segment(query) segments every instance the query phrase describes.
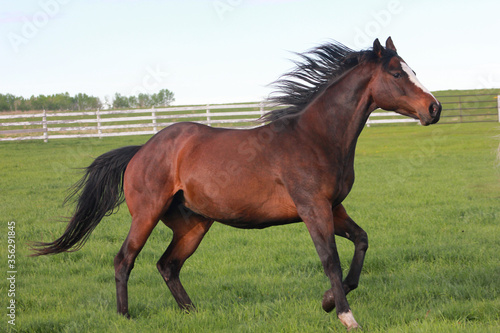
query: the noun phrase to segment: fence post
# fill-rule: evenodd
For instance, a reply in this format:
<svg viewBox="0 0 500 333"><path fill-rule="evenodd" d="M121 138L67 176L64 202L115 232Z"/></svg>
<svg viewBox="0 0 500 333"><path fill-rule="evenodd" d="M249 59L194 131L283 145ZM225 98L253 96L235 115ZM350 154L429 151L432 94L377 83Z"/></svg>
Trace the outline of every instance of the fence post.
<svg viewBox="0 0 500 333"><path fill-rule="evenodd" d="M100 114L100 110L99 107L96 111L97 125L98 136L100 140L102 137L101 120Z"/></svg>
<svg viewBox="0 0 500 333"><path fill-rule="evenodd" d="M498 120L500 123L500 95L497 96L497 100L498 116Z"/></svg>
<svg viewBox="0 0 500 333"><path fill-rule="evenodd" d="M459 115L460 123L464 122L463 121L462 106L461 97L459 94Z"/></svg>
<svg viewBox="0 0 500 333"><path fill-rule="evenodd" d="M47 116L45 108L43 111L42 124L43 130L43 134L44 142L47 143L48 141L48 135L47 120Z"/></svg>
<svg viewBox="0 0 500 333"><path fill-rule="evenodd" d="M152 119L153 129L154 133L157 133L158 129L157 131L157 124L156 111L154 105L152 108Z"/></svg>
<svg viewBox="0 0 500 333"><path fill-rule="evenodd" d="M208 104L207 105L206 113L207 115L207 123L210 127L211 125L210 109L209 107L211 106Z"/></svg>
<svg viewBox="0 0 500 333"><path fill-rule="evenodd" d="M262 102L260 102L260 111L261 117L264 116L264 103Z"/></svg>

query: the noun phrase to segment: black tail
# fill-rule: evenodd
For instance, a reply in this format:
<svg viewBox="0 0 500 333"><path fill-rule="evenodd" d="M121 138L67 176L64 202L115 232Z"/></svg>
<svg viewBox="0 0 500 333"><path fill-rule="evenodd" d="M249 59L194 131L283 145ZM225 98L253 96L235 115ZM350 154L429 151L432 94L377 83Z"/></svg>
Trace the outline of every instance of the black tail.
<svg viewBox="0 0 500 333"><path fill-rule="evenodd" d="M65 203L77 195L77 204L75 212L62 236L50 243L38 242L33 244L32 248L34 252L33 256L52 254L56 254L62 252L71 252L79 250L85 243L92 232L104 216L108 216L112 214L117 207L124 201L123 190L123 175L129 162L142 146L128 146L113 150L102 155L95 159L93 163L87 168L84 176L73 186L71 194L66 199Z"/></svg>

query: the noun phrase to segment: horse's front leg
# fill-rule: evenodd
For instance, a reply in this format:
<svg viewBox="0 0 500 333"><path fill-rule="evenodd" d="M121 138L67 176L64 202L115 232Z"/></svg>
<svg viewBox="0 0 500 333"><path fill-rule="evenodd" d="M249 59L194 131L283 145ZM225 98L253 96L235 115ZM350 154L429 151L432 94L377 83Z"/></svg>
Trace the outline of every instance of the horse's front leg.
<svg viewBox="0 0 500 333"><path fill-rule="evenodd" d="M355 247L354 255L352 261L349 272L343 283L344 291L346 295L351 291L357 288L366 252L368 248L368 237L365 231L354 222L347 214L343 206L339 205L333 208L333 217L335 233L336 235L347 238L353 242ZM335 307L335 302L333 292L331 289L325 292L322 305L324 310L328 312L332 311Z"/></svg>
<svg viewBox="0 0 500 333"><path fill-rule="evenodd" d="M335 241L335 230L333 220L333 214L330 203L326 200L314 200L315 205L297 205L298 211L300 216L306 225L311 236L327 276L330 280L332 288L331 290L335 304L338 318L348 330L359 328L358 324L354 318L348 304L342 282L342 271Z"/></svg>

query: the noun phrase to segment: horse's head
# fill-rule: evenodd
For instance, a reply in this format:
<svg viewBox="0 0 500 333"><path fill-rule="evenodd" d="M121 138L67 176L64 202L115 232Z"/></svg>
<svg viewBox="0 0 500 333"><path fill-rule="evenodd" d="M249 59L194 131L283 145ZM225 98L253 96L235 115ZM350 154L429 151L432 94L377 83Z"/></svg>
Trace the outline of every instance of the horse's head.
<svg viewBox="0 0 500 333"><path fill-rule="evenodd" d="M381 45L378 39L374 40L373 51L377 59L376 62L379 65L372 78L371 85L372 98L377 107L387 110L392 111L420 120L422 125L430 125L438 122L441 114L441 105L437 99L419 81L414 72L398 54L390 36L386 42L385 48Z"/></svg>

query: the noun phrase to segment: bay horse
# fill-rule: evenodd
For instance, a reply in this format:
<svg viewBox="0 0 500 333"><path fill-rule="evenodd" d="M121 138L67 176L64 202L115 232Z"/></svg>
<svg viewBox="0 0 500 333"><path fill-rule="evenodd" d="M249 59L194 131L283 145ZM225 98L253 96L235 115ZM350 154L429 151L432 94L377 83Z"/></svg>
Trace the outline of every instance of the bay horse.
<svg viewBox="0 0 500 333"><path fill-rule="evenodd" d="M390 36L383 47L377 38L369 50L355 51L337 42L326 43L300 55L296 69L277 80L278 94L271 94L270 99L278 108L265 114L261 119L264 125L246 130L216 128L189 122L177 123L158 132L144 145L119 148L97 157L74 188L77 201L75 212L62 236L50 243L38 242L33 245L34 256L79 250L103 217L110 215L125 199L132 218L130 231L114 260L118 313L129 317L127 283L136 258L159 220L173 230L173 239L157 263L157 267L179 306L188 311L195 308L179 279L179 273L186 259L192 255L214 221L238 228L256 229L304 221L332 287L323 295L322 308L329 313L335 308L339 319L348 330L358 328L345 295L357 287L368 245L367 233L348 216L342 204L354 183L354 157L357 140L371 112L378 108L389 110L420 120L421 125L435 124L440 118L441 104L419 81L415 74L398 54ZM349 272L344 280L335 241L335 235L352 240L355 250Z"/></svg>

